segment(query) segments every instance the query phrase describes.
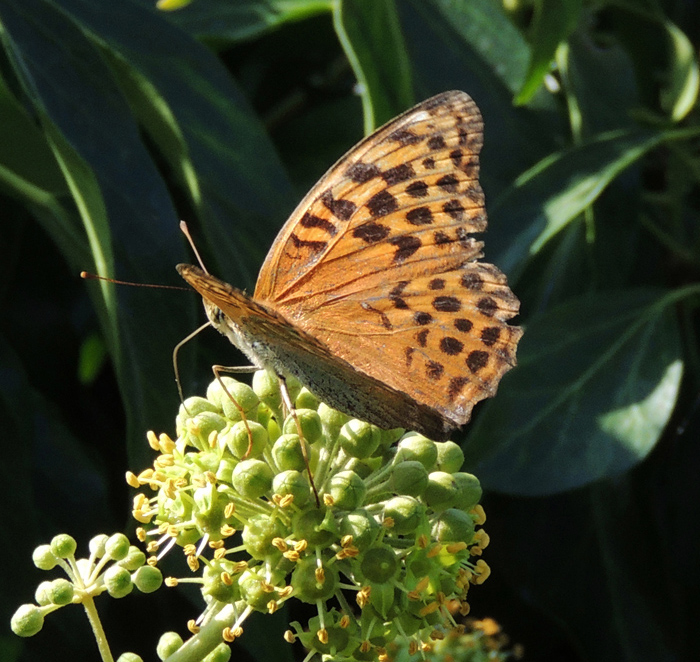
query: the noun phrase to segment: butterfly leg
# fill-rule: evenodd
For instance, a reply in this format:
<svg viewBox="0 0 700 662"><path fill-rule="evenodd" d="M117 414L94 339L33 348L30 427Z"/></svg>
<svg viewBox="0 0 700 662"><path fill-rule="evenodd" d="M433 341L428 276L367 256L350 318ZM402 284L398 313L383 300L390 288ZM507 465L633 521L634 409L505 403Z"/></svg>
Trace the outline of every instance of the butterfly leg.
<svg viewBox="0 0 700 662"><path fill-rule="evenodd" d="M300 423L296 412L296 408L291 400L288 390L285 377L278 374L277 376L279 381L280 391L284 405L294 419L300 441L300 444L309 479L317 506L320 508L320 501L317 489L315 485L310 467L308 456L304 442L304 438Z"/></svg>
<svg viewBox="0 0 700 662"><path fill-rule="evenodd" d="M221 377L221 372L225 372L234 374L251 373L259 369L255 366L231 366L213 365L212 368L215 377L230 400L238 410L240 414L247 431L249 443L246 452L242 458L243 460L247 458L252 449L253 439L247 417L244 410L231 394L228 390Z"/></svg>

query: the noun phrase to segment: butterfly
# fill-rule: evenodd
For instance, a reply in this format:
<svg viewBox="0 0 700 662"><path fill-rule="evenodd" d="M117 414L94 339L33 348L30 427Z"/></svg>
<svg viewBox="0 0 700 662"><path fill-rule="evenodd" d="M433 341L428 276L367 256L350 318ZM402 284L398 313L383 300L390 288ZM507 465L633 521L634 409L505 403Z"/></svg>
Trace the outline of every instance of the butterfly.
<svg viewBox="0 0 700 662"><path fill-rule="evenodd" d="M442 441L468 421L475 403L494 394L501 376L516 364L516 347L523 330L506 322L518 313L520 303L507 284L506 277L495 266L481 262L483 243L470 236L487 229L484 198L478 179L483 130L481 115L474 101L463 91L448 91L421 102L366 137L333 165L298 205L276 238L262 266L252 297L192 265L178 265L179 274L202 296L209 323L238 347L255 366L297 379L329 406L384 428L407 428Z"/></svg>

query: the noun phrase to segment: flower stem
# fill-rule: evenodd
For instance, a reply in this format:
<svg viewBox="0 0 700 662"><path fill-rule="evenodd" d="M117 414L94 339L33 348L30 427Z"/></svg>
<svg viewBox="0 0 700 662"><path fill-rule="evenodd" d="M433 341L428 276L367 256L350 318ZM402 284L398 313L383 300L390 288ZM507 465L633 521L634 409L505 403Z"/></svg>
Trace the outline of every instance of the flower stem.
<svg viewBox="0 0 700 662"><path fill-rule="evenodd" d="M82 603L93 631L100 655L103 662L113 662L113 657L95 605L94 599L87 594L82 601Z"/></svg>

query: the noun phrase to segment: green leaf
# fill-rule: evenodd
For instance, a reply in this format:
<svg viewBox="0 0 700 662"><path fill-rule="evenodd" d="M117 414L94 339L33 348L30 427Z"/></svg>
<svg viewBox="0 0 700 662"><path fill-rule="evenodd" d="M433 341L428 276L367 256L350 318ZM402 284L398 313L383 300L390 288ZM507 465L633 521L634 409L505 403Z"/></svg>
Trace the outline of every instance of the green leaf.
<svg viewBox="0 0 700 662"><path fill-rule="evenodd" d="M133 109L171 162L171 166L180 175L223 276L239 286L252 285L266 249L294 202L289 181L260 121L219 61L197 42L169 24L164 15L141 9L128 1L117 5L107 2L110 12L92 0L62 0L88 34L95 35L114 59L124 62L117 72ZM175 236L180 232L171 226Z"/></svg>
<svg viewBox="0 0 700 662"><path fill-rule="evenodd" d="M590 33L578 29L557 51L557 67L562 79L562 89L567 101L574 143L608 131L634 126L629 112L639 106L639 95L633 62L626 50L616 42L601 48Z"/></svg>
<svg viewBox="0 0 700 662"><path fill-rule="evenodd" d="M518 367L504 378L497 397L482 413L471 430L465 448L466 466L478 475L486 487L511 494L532 495L553 494L625 472L648 455L661 434L676 404L684 362L675 311L671 304L683 293L663 294L658 291L641 289L605 292L576 298L533 319L527 326L518 354Z"/></svg>
<svg viewBox="0 0 700 662"><path fill-rule="evenodd" d="M568 38L575 28L582 10L582 0L536 0L531 36L532 54L527 77L515 100L516 105L526 104L532 97L541 84L551 67L558 46Z"/></svg>
<svg viewBox="0 0 700 662"><path fill-rule="evenodd" d="M522 271L528 259L539 252L542 247L596 200L608 184L626 168L639 160L643 155L673 134L661 132L620 131L604 135L560 153L553 154L519 177L514 183L498 200L490 212L491 222L510 228L510 235L506 238L497 235L489 243L491 258L515 280Z"/></svg>
<svg viewBox="0 0 700 662"><path fill-rule="evenodd" d="M234 0L194 0L188 6L168 13L167 18L187 32L198 37L217 43L233 43L258 37L287 23L306 19L316 15L330 12L333 4L332 0ZM142 4L150 7L154 4L151 0L143 0Z"/></svg>
<svg viewBox="0 0 700 662"><path fill-rule="evenodd" d="M399 23L394 0L340 0L334 4L334 23L337 35L356 76L363 104L365 123L365 135L370 133L375 129L414 104L410 65Z"/></svg>
<svg viewBox="0 0 700 662"><path fill-rule="evenodd" d="M82 220L93 257L100 271L138 282L167 282L173 265L185 257L169 193L142 142L139 131L99 51L64 13L43 0L8 0L0 6L0 15L10 47L10 57L27 95L44 124ZM118 304L111 299L113 286L100 286L108 315L102 314L103 332L113 354L130 423L133 446L143 448L142 431L171 422L172 403L170 353L172 346L191 328L186 305L173 314L173 295L144 296L126 287L117 291ZM80 252L64 256L70 265L84 254ZM117 336L122 350L117 350Z"/></svg>
<svg viewBox="0 0 700 662"><path fill-rule="evenodd" d="M530 56L530 47L521 34L498 5L490 0L429 0L420 4L425 5L424 15L427 19L430 12L437 12L439 16L459 37L463 44L469 46L490 75L495 75L513 94L522 86ZM445 31L443 38L448 45L452 40L452 35ZM452 48L456 50L460 45L453 43ZM429 59L425 64L430 65Z"/></svg>
<svg viewBox="0 0 700 662"><path fill-rule="evenodd" d="M484 148L481 155L481 182L489 202L523 172L552 151L568 129L562 123L555 98L544 89L534 97L527 110L513 107L513 96L522 83L530 53L529 46L500 8L490 0L405 0L399 4L401 23L410 57L416 96L420 99L449 89L461 89L470 94L478 105L484 118ZM489 230L489 242L498 233L511 232L507 227L499 228L492 223Z"/></svg>
<svg viewBox="0 0 700 662"><path fill-rule="evenodd" d="M700 74L698 66L697 49L685 34L675 25L669 21L665 21L664 25L668 34L670 54L670 62L667 83L662 90L660 98L662 108L667 111L672 121L678 122L685 118L697 103L700 84Z"/></svg>

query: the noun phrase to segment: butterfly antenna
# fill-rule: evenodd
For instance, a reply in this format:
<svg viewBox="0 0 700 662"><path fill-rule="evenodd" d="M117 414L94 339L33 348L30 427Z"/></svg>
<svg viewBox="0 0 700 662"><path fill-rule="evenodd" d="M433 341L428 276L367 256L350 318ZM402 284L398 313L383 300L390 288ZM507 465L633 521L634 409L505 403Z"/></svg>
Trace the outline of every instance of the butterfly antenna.
<svg viewBox="0 0 700 662"><path fill-rule="evenodd" d="M180 228L183 233L187 239L191 247L200 266L205 273L209 273L205 266L201 257L191 236L188 229L187 225L184 221L180 221Z"/></svg>
<svg viewBox="0 0 700 662"><path fill-rule="evenodd" d="M79 274L81 278L87 280L96 280L108 282L119 285L160 289L166 289L182 291L192 291L191 288L169 285L164 285L144 283L140 283L115 279L91 273L92 272L83 271Z"/></svg>

